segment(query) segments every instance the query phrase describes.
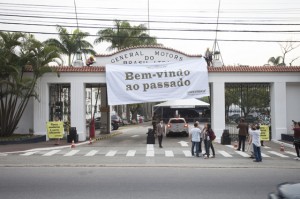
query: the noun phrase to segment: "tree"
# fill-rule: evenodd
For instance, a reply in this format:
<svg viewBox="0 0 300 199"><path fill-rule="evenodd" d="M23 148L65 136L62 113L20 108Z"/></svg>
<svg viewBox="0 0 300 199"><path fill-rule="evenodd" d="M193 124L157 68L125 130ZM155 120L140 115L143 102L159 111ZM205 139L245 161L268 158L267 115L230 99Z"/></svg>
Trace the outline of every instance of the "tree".
<svg viewBox="0 0 300 199"><path fill-rule="evenodd" d="M296 44L296 43L292 41L288 41L284 43L279 43L281 49L282 55L283 56L274 57L270 57L268 61L268 63L270 63L274 66L286 66L286 57L288 53L289 53L300 46L300 44ZM289 63L290 66L292 66L292 63L300 57L299 55L298 57L291 59L291 61Z"/></svg>
<svg viewBox="0 0 300 199"><path fill-rule="evenodd" d="M253 111L260 110L266 110L269 108L270 104L270 96L269 85L267 84L242 84L244 83L238 84L234 84L236 83L230 84L226 84L225 95L225 105L226 111L228 111L230 106L232 105L236 105L240 107L242 115L246 116Z"/></svg>
<svg viewBox="0 0 300 199"><path fill-rule="evenodd" d="M288 53L297 48L300 46L300 44L296 45L295 43L291 41L286 41L288 42L282 43L279 44L281 48L282 54L283 54L282 59L283 66L286 66L286 63L285 62L287 53ZM291 64L295 59L290 63Z"/></svg>
<svg viewBox="0 0 300 199"><path fill-rule="evenodd" d="M101 30L98 31L97 34L99 37L95 39L94 43L97 44L105 41L111 43L107 50L111 51L116 49L119 50L127 47L143 45L157 45L157 41L155 37L150 37L147 33L146 35L147 28L143 25L142 24L137 26L131 26L129 22L125 21L115 20L114 23L115 23L115 27L113 28L109 28ZM132 105L128 105L130 110L134 110L137 106L134 104ZM121 107L117 108L119 116L123 114L118 111L122 110ZM137 114L136 110L134 114ZM129 114L127 110L127 115Z"/></svg>
<svg viewBox="0 0 300 199"><path fill-rule="evenodd" d="M9 136L13 134L29 101L33 97L38 97L35 91L35 87L38 79L48 72L53 72L52 68L48 66L49 63L54 62L59 62L60 56L57 52L57 48L52 46L48 46L38 41L31 35L19 33L0 32L0 78L1 76L0 85L0 136ZM32 70L32 75L25 75L24 72L25 67L30 67Z"/></svg>
<svg viewBox="0 0 300 199"><path fill-rule="evenodd" d="M155 37L150 37L147 33L146 35L147 28L143 25L142 24L137 26L131 26L129 22L125 21L115 20L114 22L115 27L113 28L109 28L101 30L98 31L97 34L99 37L95 39L94 43L97 44L105 41L111 43L107 50L111 51L115 49L122 49L127 47L143 45L156 45L157 41Z"/></svg>
<svg viewBox="0 0 300 199"><path fill-rule="evenodd" d="M80 31L79 29L75 29L72 34L68 33L67 29L63 27L57 25L57 29L59 33L59 40L52 38L45 41L46 44L55 46L59 49L59 53L63 54L68 56L68 65L71 66L71 57L75 55L76 55L76 53L80 51L84 54L90 54L94 55L97 53L93 50L93 46L87 41L83 39L90 35L88 34L90 33Z"/></svg>

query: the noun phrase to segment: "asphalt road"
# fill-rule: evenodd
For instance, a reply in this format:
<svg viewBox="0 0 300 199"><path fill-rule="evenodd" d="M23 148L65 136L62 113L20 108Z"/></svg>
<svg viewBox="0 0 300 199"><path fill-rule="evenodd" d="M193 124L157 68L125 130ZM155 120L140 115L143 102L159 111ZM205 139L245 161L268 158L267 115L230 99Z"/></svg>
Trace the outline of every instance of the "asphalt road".
<svg viewBox="0 0 300 199"><path fill-rule="evenodd" d="M40 148L27 151L21 151L9 153L0 153L0 198L15 199L49 199L61 198L72 199L101 198L110 199L123 198L121 199L155 198L159 199L170 198L174 199L181 198L215 198L234 199L267 198L268 193L276 189L277 184L285 182L300 182L300 161L292 160L295 155L292 148L288 149L284 152L280 152L280 145L268 141L262 151L268 157L263 157L263 163L254 163L251 159L240 154L230 146L224 146L215 142L216 158L210 159L197 158L189 156L190 148L190 138L179 136L164 138L163 143L164 148L160 149L157 144L153 145L147 145L146 140L148 125L140 125L133 127L121 127L118 135L95 142L91 145L85 144L78 145L74 148L70 148L71 145L47 148Z"/></svg>
<svg viewBox="0 0 300 199"><path fill-rule="evenodd" d="M268 193L275 190L277 184L284 182L300 182L299 175L294 175L300 170L290 169L264 169L254 168L240 169L218 168L164 168L158 167L154 168L138 167L123 168L119 167L101 168L64 168L45 168L43 167L33 168L7 167L5 168L0 168L1 177L0 186L0 194L1 198L12 199L62 199L77 199L96 198L115 199L119 198L126 199L136 199L140 198L147 199L169 199L196 198L215 199L219 198L226 199L250 199L267 198Z"/></svg>

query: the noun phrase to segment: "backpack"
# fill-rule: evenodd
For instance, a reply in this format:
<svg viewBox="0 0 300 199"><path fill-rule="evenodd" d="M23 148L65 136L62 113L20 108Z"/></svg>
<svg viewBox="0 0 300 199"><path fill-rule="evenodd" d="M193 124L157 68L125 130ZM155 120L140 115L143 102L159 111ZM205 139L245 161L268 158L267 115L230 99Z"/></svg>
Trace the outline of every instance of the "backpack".
<svg viewBox="0 0 300 199"><path fill-rule="evenodd" d="M209 136L210 140L213 140L211 141L215 140L216 136L213 130L209 130Z"/></svg>

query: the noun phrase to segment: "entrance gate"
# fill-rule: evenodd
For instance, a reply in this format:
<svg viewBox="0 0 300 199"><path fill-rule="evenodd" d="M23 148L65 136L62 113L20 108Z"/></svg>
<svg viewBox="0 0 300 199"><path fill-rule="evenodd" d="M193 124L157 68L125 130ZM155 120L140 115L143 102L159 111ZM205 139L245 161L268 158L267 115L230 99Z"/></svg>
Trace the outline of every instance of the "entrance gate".
<svg viewBox="0 0 300 199"><path fill-rule="evenodd" d="M238 130L236 127L239 122L241 117L245 118L245 121L250 124L253 123L257 123L261 124L270 125L270 83L225 83L225 109L226 129L229 129L230 134L235 137L237 136Z"/></svg>

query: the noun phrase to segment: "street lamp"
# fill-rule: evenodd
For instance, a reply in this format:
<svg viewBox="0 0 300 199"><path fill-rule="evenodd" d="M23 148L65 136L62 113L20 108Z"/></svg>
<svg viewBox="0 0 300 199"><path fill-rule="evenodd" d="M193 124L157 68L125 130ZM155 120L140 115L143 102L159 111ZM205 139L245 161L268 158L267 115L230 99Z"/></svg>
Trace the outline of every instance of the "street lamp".
<svg viewBox="0 0 300 199"><path fill-rule="evenodd" d="M215 51L213 57L214 55L214 60L219 60L220 56L220 52L219 51Z"/></svg>
<svg viewBox="0 0 300 199"><path fill-rule="evenodd" d="M75 66L79 67L84 65L82 59L82 54L81 50L77 50L76 54L75 55L75 60L73 64Z"/></svg>

